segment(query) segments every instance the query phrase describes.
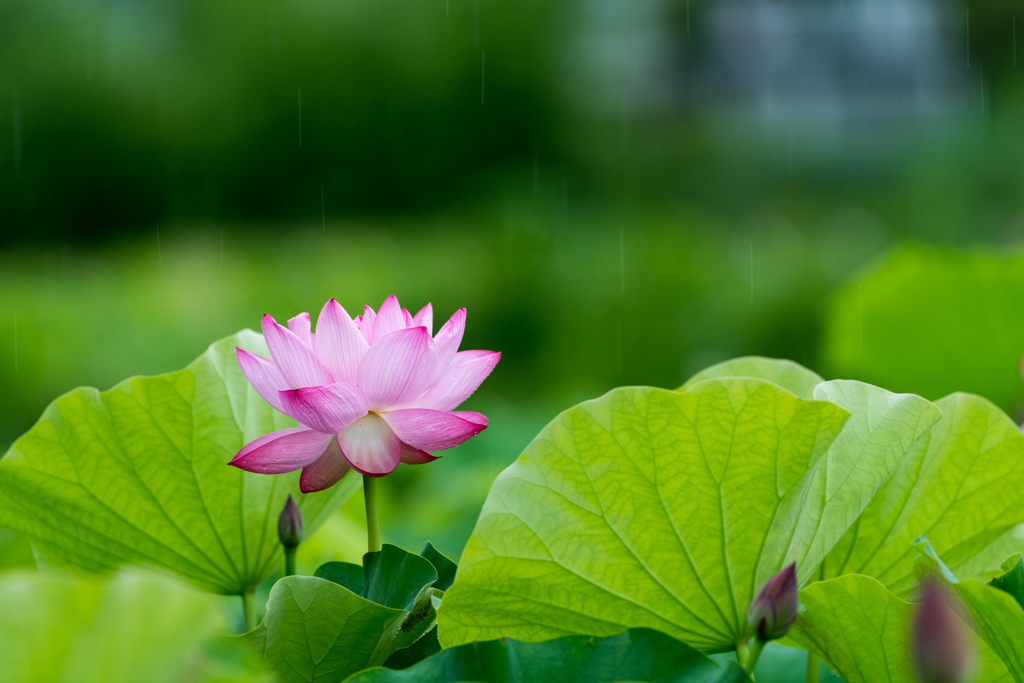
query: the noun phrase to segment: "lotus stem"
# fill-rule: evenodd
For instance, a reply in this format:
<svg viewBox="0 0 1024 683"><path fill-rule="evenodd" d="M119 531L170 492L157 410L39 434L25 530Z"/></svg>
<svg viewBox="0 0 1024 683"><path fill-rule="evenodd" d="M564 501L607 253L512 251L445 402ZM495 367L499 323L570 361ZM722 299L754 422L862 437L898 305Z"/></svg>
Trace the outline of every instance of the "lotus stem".
<svg viewBox="0 0 1024 683"><path fill-rule="evenodd" d="M376 480L372 477L363 474L363 487L367 522L368 552L379 552L381 548L376 490L375 486Z"/></svg>
<svg viewBox="0 0 1024 683"><path fill-rule="evenodd" d="M749 656L744 666L744 670L751 678L753 681L753 673L756 666L757 662L766 643L759 638L754 638L753 645L750 649Z"/></svg>
<svg viewBox="0 0 1024 683"><path fill-rule="evenodd" d="M284 576L292 576L296 574L296 559L297 547L286 547L284 548L285 564L285 571Z"/></svg>
<svg viewBox="0 0 1024 683"><path fill-rule="evenodd" d="M819 659L817 655L813 653L808 653L807 669L806 670L805 683L818 683L819 679Z"/></svg>
<svg viewBox="0 0 1024 683"><path fill-rule="evenodd" d="M256 628L256 619L254 597L254 588L247 588L241 595L243 611L244 625L245 632L248 633Z"/></svg>
<svg viewBox="0 0 1024 683"><path fill-rule="evenodd" d="M740 666L741 667L745 668L749 655L748 642L746 638L741 640L736 643L736 651L737 661Z"/></svg>

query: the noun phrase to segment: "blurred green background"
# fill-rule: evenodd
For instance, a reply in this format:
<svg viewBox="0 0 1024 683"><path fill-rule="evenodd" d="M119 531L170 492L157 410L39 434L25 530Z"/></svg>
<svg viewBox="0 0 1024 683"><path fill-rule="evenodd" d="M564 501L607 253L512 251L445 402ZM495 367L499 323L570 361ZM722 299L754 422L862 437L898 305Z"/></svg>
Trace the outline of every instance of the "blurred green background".
<svg viewBox="0 0 1024 683"><path fill-rule="evenodd" d="M1019 364L1024 345L1024 262L1019 257L1024 227L1024 54L1017 55L1019 2L932 0L544 0L209 0L4 0L0 13L0 448L26 430L55 396L82 384L106 388L128 376L178 370L215 341L272 314L280 320L319 307L333 295L351 312L395 293L410 310L432 301L438 320L464 305L470 311L464 347L501 350L502 362L465 407L489 415L489 430L427 467L404 467L382 483L384 539L412 549L428 539L458 558L492 479L558 411L623 384L680 385L693 371L745 353L788 357L830 377L851 377L936 398L957 388L982 393L1022 420ZM322 559L357 560L363 540L361 507L355 499L304 551L307 571ZM32 563L27 543L0 531L0 567Z"/></svg>
<svg viewBox="0 0 1024 683"><path fill-rule="evenodd" d="M457 557L491 480L556 412L622 384L676 386L701 367L742 353L790 357L828 376L843 373L908 391L988 390L954 363L935 367L906 343L907 357L922 358L916 379L901 387L899 373L909 360L887 352L884 334L868 338L876 360L852 358L863 346L863 279L901 241L1013 254L1022 232L1024 75L1017 69L1015 4L888 0L718 2L647 0L627 6L609 0L257 1L120 0L13 0L0 5L0 131L0 226L0 443L16 439L56 395L82 384L105 388L126 377L181 368L211 343L272 313L280 319L318 308L332 295L352 311L396 293L409 309L432 301L438 317L469 307L466 347L501 350L503 362L467 405L492 417L488 431L428 468L405 468L385 485L387 537L410 547L429 537ZM1024 397L1003 349L993 399L1011 411ZM828 322L834 296L847 297L858 286L858 321ZM943 321L942 307L924 297L913 306L925 320ZM867 302L869 316L892 296L893 284ZM1004 333L1004 347L1023 346Z"/></svg>

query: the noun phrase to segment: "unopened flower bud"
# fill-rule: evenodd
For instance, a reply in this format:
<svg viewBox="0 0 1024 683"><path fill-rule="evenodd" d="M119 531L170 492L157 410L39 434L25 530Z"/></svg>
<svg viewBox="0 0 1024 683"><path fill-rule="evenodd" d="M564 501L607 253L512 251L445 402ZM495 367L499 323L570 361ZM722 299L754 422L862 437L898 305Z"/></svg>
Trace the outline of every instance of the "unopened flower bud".
<svg viewBox="0 0 1024 683"><path fill-rule="evenodd" d="M964 683L973 679L976 668L976 653L974 640L968 628L960 618L943 589L934 580L924 583L921 602L916 608L911 619L910 645L912 658L918 680L922 683Z"/></svg>
<svg viewBox="0 0 1024 683"><path fill-rule="evenodd" d="M796 620L798 609L798 587L795 563L792 563L765 583L748 608L748 623L755 636L762 642L780 638L786 635Z"/></svg>
<svg viewBox="0 0 1024 683"><path fill-rule="evenodd" d="M302 514L290 494L286 503L279 517L278 524L278 533L281 544L286 548L295 548L301 543L303 536L303 521Z"/></svg>

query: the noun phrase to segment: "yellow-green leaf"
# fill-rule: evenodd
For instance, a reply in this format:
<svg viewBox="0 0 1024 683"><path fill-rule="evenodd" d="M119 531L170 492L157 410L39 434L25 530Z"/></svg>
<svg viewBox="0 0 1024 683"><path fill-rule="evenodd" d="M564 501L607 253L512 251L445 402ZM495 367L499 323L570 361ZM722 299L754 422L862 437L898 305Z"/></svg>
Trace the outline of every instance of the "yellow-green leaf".
<svg viewBox="0 0 1024 683"><path fill-rule="evenodd" d="M247 473L226 464L245 443L271 431L294 426L295 422L273 410L245 380L235 359L235 346L266 355L262 336L248 330L218 342L184 370L158 376L132 378L103 393L91 388L76 389L55 400L32 429L16 441L0 462L0 525L28 534L44 563L104 572L126 563L146 564L169 569L214 592L239 594L260 582L282 561L276 530L277 517L289 493L293 494L305 517L307 529L313 529L359 485L353 476L326 492L302 496L298 491L298 473L273 476Z"/></svg>
<svg viewBox="0 0 1024 683"><path fill-rule="evenodd" d="M750 379L705 380L682 393L647 388L623 388L569 410L555 419L496 481L461 560L456 579L438 611L440 641L445 646L506 636L534 642L570 634L612 635L628 627L655 628L704 650L728 649L746 630L746 610L755 590L787 562L801 557L804 579L825 556L808 556L817 526L831 526L831 515L796 525L807 509L821 510L825 499L813 489L822 483L812 471L825 466L823 456L849 415L833 403L802 400L770 383Z"/></svg>
<svg viewBox="0 0 1024 683"><path fill-rule="evenodd" d="M872 575L898 595L905 596L916 587L914 563L919 551L911 545L918 536L925 536L950 568L959 575L972 576L996 572L1007 555L1021 548L1013 530L1024 521L1024 436L1017 425L993 404L978 396L955 393L937 402L943 416L916 446L826 560L825 577L851 573Z"/></svg>

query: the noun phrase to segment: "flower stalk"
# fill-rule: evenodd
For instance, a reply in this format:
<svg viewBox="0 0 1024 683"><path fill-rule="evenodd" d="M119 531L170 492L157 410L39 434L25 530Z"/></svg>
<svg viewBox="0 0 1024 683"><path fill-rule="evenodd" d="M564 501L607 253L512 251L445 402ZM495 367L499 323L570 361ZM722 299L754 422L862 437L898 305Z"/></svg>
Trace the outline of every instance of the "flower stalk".
<svg viewBox="0 0 1024 683"><path fill-rule="evenodd" d="M746 662L743 666L744 671L752 678L754 670L765 645L767 641L764 641L759 638L755 638L749 652L749 655Z"/></svg>
<svg viewBox="0 0 1024 683"><path fill-rule="evenodd" d="M290 548L284 548L285 562L285 571L284 576L292 576L296 574L296 558L297 548L294 547Z"/></svg>
<svg viewBox="0 0 1024 683"><path fill-rule="evenodd" d="M244 632L248 633L256 628L256 620L254 596L254 588L250 587L245 590L241 595L243 611L244 628Z"/></svg>
<svg viewBox="0 0 1024 683"><path fill-rule="evenodd" d="M741 668L745 669L749 656L749 650L748 639L745 638L736 643L736 651L737 661Z"/></svg>
<svg viewBox="0 0 1024 683"><path fill-rule="evenodd" d="M805 683L818 683L819 679L819 659L817 655L813 653L808 653L807 668L806 667Z"/></svg>
<svg viewBox="0 0 1024 683"><path fill-rule="evenodd" d="M378 513L377 508L376 479L367 475L363 475L363 481L364 499L366 512L368 545L368 552L379 552L381 548Z"/></svg>

